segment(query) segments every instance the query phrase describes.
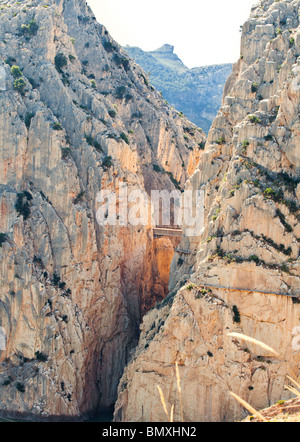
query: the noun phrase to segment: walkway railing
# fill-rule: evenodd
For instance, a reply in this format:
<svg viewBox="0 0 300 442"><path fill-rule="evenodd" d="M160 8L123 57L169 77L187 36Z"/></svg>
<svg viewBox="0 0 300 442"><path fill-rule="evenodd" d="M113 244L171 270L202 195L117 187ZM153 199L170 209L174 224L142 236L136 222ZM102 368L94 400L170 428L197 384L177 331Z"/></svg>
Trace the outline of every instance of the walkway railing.
<svg viewBox="0 0 300 442"><path fill-rule="evenodd" d="M208 284L197 284L189 280L188 283L189 283L198 288L203 289L209 289L213 288L218 289L232 291L238 291L250 293L255 293L267 295L280 296L285 296L293 298L298 299L300 300L300 293L298 294L290 294L284 293L286 294L280 293L281 294L269 292L263 292L256 290L240 288L225 287L212 285Z"/></svg>
<svg viewBox="0 0 300 442"><path fill-rule="evenodd" d="M181 228L173 226L157 226L153 228L153 233L154 237L165 237L163 236L172 237L181 237L183 236L183 232Z"/></svg>

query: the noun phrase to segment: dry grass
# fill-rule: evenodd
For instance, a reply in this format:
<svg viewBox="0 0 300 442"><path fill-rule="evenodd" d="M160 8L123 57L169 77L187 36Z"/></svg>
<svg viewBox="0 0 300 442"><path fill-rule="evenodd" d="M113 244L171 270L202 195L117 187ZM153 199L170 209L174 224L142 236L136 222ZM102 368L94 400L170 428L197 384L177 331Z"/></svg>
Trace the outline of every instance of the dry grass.
<svg viewBox="0 0 300 442"><path fill-rule="evenodd" d="M231 393L229 394L253 415L255 416L260 420L264 422L268 422L267 421L261 413L257 411L249 404L233 392L229 392Z"/></svg>
<svg viewBox="0 0 300 442"><path fill-rule="evenodd" d="M160 397L163 408L165 413L167 417L169 422L172 422L170 418L170 417L167 407L165 399L162 391L160 387L157 384L157 387ZM172 408L171 410L171 416L172 414Z"/></svg>
<svg viewBox="0 0 300 442"><path fill-rule="evenodd" d="M245 408L252 416L244 421L263 422L300 422L300 384L296 381L288 376L287 377L294 386L285 386L285 388L296 396L296 400L295 398L288 402L283 401L265 410L259 412L255 409L243 399L233 392L229 392L231 396ZM234 338L256 345L267 351L277 357L281 356L272 348L260 341L243 334L237 333L229 333L228 336ZM173 404L169 413L162 389L157 385L158 390L162 406L169 422L174 423L174 415L175 407ZM183 409L182 394L181 381L178 364L176 361L175 368L178 394L179 394L180 407L181 421L184 422Z"/></svg>
<svg viewBox="0 0 300 442"><path fill-rule="evenodd" d="M249 342L256 345L273 354L278 357L280 356L275 350L262 342L245 335L238 333L229 333L228 336L243 340L244 341Z"/></svg>
<svg viewBox="0 0 300 442"><path fill-rule="evenodd" d="M254 416L261 422L300 422L300 413L296 414L292 417L286 414L289 410L289 412L298 410L300 406L299 402L294 403L295 399L292 400L290 405L281 408L277 410L278 411L277 418L273 419L268 419L271 409L275 416L276 413L276 407L280 407L281 404L277 404L269 409L260 412L256 411L253 407L233 392L230 392L231 396L233 397L245 408ZM281 357L276 351L264 343L245 335L237 333L229 333L228 336L236 338L257 345L262 348L278 357ZM300 398L300 384L288 376L287 377L297 388L290 386L285 386L285 389L293 393L296 397ZM282 415L284 409L286 413Z"/></svg>
<svg viewBox="0 0 300 442"><path fill-rule="evenodd" d="M184 422L183 413L182 398L181 381L179 371L178 363L176 361L176 369L177 387L178 391L180 400L180 407L181 417L181 421Z"/></svg>
<svg viewBox="0 0 300 442"><path fill-rule="evenodd" d="M162 405L169 422L173 423L174 421L174 414L175 406L173 405L171 406L171 410L169 414L168 410L164 395L161 388L157 385L157 387ZM176 361L175 367L177 386L177 388L179 396L180 407L181 421L184 422L183 413L182 395L181 382L178 363Z"/></svg>

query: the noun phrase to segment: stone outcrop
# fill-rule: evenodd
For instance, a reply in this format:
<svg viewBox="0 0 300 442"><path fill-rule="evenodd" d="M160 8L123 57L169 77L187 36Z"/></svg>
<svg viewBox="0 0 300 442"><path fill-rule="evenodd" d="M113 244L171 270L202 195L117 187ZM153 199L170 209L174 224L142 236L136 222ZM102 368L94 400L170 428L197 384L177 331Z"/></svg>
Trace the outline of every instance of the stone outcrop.
<svg viewBox="0 0 300 442"><path fill-rule="evenodd" d="M53 416L77 418L114 405L119 380L138 338L141 315L166 295L168 270L173 253L172 244L154 241L150 227L100 227L96 221L97 193L102 189L117 190L120 182L127 183L129 189L173 189L182 187L199 162L204 134L164 103L161 97L149 84L143 71L126 57L125 53L112 39L105 28L98 23L84 0L15 1L10 0L1 6L0 27L0 56L6 80L5 87L0 93L0 325L6 333L6 348L0 351L0 412L4 415L41 419ZM157 265L165 248L165 266Z"/></svg>
<svg viewBox="0 0 300 442"><path fill-rule="evenodd" d="M156 387L157 383L163 389L169 410L175 404L175 420L180 419L178 394L176 389L175 362L179 364L182 381L184 418L188 421L228 421L243 418L243 410L229 395L230 389L260 410L279 400L290 398L290 393L284 390L287 375L299 379L300 356L299 347L294 345L299 324L300 311L299 218L300 148L299 115L300 94L299 81L300 75L299 0L282 1L266 0L253 8L250 18L243 27L241 56L225 86L223 104L212 126L199 166L187 184L187 189L205 190L205 225L199 238L184 238L180 248L191 252L179 258L177 253L171 265L170 294L162 304L151 311L144 319L140 341L133 359L126 369L120 384L115 419L126 421L165 421L165 416ZM275 349L281 355L276 359L260 348L228 337L228 333L233 331L243 333L262 341Z"/></svg>
<svg viewBox="0 0 300 442"><path fill-rule="evenodd" d="M167 44L154 51L144 51L137 47L126 46L124 48L131 58L135 60L149 75L150 80L157 90L161 91L170 104L187 116L189 120L193 122L208 133L213 121L216 116L221 105L224 85L228 77L232 71L232 64L226 64L197 67L191 69L187 68L174 52L174 47Z"/></svg>

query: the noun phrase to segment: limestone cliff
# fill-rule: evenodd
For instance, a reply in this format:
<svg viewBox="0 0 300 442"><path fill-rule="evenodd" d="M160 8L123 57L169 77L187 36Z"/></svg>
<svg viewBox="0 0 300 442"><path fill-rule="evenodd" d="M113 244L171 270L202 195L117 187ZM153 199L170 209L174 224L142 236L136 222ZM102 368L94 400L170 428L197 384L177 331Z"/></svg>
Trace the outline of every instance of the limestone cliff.
<svg viewBox="0 0 300 442"><path fill-rule="evenodd" d="M120 383L115 419L124 421L139 420L164 421L165 417L155 385L162 387L169 409L176 404L175 420L180 419L174 363L179 364L182 381L184 419L188 421L228 421L241 418L243 414L240 406L228 394L231 389L259 410L291 395L284 390L287 373L297 379L299 375L300 359L299 346L293 344L299 326L300 308L299 218L300 186L300 133L299 116L300 94L300 33L299 20L300 2L295 0L280 1L264 0L253 8L250 18L243 27L241 54L225 87L223 103L209 133L204 153L196 171L187 184L187 189L205 190L205 225L200 238L185 238L180 248L190 252L180 258L176 255L171 266L170 295L161 305L151 311L144 319L139 346ZM277 359L259 348L228 337L229 331L238 331L261 340L272 347L281 355Z"/></svg>
<svg viewBox="0 0 300 442"><path fill-rule="evenodd" d="M203 133L167 105L150 85L142 69L127 59L126 54L112 39L105 28L98 23L84 0L19 1L1 2L0 25L1 89L0 94L0 324L6 335L6 348L0 347L0 413L40 419L55 415L77 418L114 404L119 380L137 340L141 314L166 296L168 268L173 252L170 244L153 240L151 229L134 227L100 227L96 220L96 195L102 189L117 190L119 182L125 182L130 189L156 189L182 187L198 164L204 139ZM155 263L161 259L162 249L166 249L167 262L163 270Z"/></svg>

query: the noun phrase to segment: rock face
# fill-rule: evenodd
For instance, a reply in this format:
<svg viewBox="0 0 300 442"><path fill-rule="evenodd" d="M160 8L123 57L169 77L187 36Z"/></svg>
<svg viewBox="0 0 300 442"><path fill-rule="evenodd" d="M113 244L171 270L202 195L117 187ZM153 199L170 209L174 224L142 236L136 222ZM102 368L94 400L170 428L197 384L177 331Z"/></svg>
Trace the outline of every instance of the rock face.
<svg viewBox="0 0 300 442"><path fill-rule="evenodd" d="M225 83L232 70L232 64L226 64L200 67L188 69L174 52L174 47L170 45L165 45L154 51L146 52L139 48L127 46L123 49L147 72L149 72L150 80L157 90L161 91L170 104L183 113L193 122L207 132L208 132L215 117L221 105L223 91Z"/></svg>
<svg viewBox="0 0 300 442"><path fill-rule="evenodd" d="M97 193L102 189L118 190L120 182L127 183L129 189L171 189L182 186L198 164L205 135L164 103L160 96L148 83L143 71L128 59L122 50L111 38L105 28L98 23L84 0L12 1L2 5L0 20L0 56L3 64L1 74L6 82L0 93L1 110L0 122L0 325L5 335L5 344L0 349L0 410L2 414L40 419L51 416L70 417L83 416L114 404L119 380L137 340L141 315L166 295L168 267L173 255L172 245L155 243L150 227L101 227L96 221ZM157 267L165 247L166 268Z"/></svg>
<svg viewBox="0 0 300 442"><path fill-rule="evenodd" d="M179 255L175 256L171 265L170 294L160 307L152 310L144 319L139 346L120 383L115 419L125 421L138 420L164 421L165 417L156 388L160 384L169 408L175 404L175 420L180 419L174 366L178 361L182 383L184 419L188 421L230 421L244 417L241 408L229 395L230 389L258 409L291 396L284 389L287 374L298 380L300 363L299 339L300 297L299 231L300 147L299 115L300 93L299 81L300 67L299 58L300 54L299 1L280 1L266 0L253 8L250 18L243 27L241 56L225 86L223 104L210 130L204 154L196 171L187 184L188 189L205 190L205 226L199 238L184 238L180 249L191 251L179 265ZM260 348L226 336L232 331L242 333L265 342L280 354L276 359Z"/></svg>

